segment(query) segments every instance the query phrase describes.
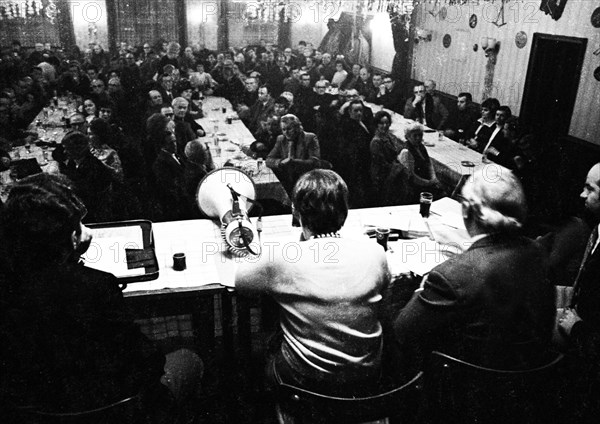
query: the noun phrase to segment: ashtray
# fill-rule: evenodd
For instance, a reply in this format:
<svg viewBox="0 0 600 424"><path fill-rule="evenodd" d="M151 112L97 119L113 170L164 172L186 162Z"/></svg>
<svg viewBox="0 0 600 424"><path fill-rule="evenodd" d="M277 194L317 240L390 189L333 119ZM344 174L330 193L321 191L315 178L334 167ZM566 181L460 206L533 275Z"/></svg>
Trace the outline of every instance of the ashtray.
<svg viewBox="0 0 600 424"><path fill-rule="evenodd" d="M467 167L474 167L475 165L474 163L470 161L464 160L465 161L461 161L461 165Z"/></svg>

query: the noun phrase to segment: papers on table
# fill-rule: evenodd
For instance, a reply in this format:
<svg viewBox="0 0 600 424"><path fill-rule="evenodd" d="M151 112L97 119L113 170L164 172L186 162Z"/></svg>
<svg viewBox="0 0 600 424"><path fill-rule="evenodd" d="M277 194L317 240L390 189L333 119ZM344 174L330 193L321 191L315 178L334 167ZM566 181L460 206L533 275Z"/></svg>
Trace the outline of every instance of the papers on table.
<svg viewBox="0 0 600 424"><path fill-rule="evenodd" d="M393 242L388 242L389 249L387 253L388 262L392 275L396 276L410 272L422 276L428 273L436 266L461 252L454 247L447 245L442 245L426 237L408 240L404 239Z"/></svg>
<svg viewBox="0 0 600 424"><path fill-rule="evenodd" d="M462 207L460 203L448 197L444 197L444 198L434 201L431 206L430 212L434 214L439 215L441 223L442 223L451 227L460 229L464 228L464 223L462 215Z"/></svg>
<svg viewBox="0 0 600 424"><path fill-rule="evenodd" d="M122 277L142 275L145 273L145 268L128 269L125 249L144 249L142 229L140 226L128 226L126 227L101 228L91 229L93 238L88 251L82 256L85 262L85 266L110 273L117 277Z"/></svg>

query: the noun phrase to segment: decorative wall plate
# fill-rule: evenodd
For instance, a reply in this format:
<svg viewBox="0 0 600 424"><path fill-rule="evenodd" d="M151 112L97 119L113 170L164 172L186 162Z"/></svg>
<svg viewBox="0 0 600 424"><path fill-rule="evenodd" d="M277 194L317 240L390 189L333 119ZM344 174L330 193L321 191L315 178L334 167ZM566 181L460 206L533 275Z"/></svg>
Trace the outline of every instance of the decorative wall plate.
<svg viewBox="0 0 600 424"><path fill-rule="evenodd" d="M443 45L445 48L449 48L451 44L452 40L451 36L449 34L445 34L442 41L443 41Z"/></svg>
<svg viewBox="0 0 600 424"><path fill-rule="evenodd" d="M597 67L594 72L594 76L597 81L600 81L600 67Z"/></svg>
<svg viewBox="0 0 600 424"><path fill-rule="evenodd" d="M472 29L476 27L478 22L478 19L476 14L472 14L469 19L469 25Z"/></svg>
<svg viewBox="0 0 600 424"><path fill-rule="evenodd" d="M600 28L600 7L599 7L595 9L591 16L591 24L596 28Z"/></svg>
<svg viewBox="0 0 600 424"><path fill-rule="evenodd" d="M518 48L521 49L526 46L527 42L527 35L524 31L520 31L516 34L515 39L515 43Z"/></svg>
<svg viewBox="0 0 600 424"><path fill-rule="evenodd" d="M439 14L440 20L445 20L447 16L447 8L445 6L440 9L440 13Z"/></svg>

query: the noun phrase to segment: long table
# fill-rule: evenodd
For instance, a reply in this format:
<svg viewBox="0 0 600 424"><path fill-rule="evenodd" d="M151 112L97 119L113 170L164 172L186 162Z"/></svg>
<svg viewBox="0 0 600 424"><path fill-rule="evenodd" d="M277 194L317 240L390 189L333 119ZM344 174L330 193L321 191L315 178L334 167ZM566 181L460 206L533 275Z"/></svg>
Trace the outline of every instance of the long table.
<svg viewBox="0 0 600 424"><path fill-rule="evenodd" d="M263 162L248 156L244 152L255 139L242 121L238 118L229 101L223 98L210 96L206 98L202 108L205 116L196 120L204 129L209 139L209 146L216 166L220 167L228 162L246 171L254 180L257 192L257 199L273 199L284 205L291 205L289 197L275 174Z"/></svg>
<svg viewBox="0 0 600 424"><path fill-rule="evenodd" d="M426 127L423 142L433 162L438 178L449 187L454 187L460 183L462 179L472 174L487 164L483 162L482 154L458 143L449 138L442 135L436 130ZM371 108L374 113L381 110L385 110L391 115L392 119L390 130L393 134L402 140L406 141L404 133L406 127L411 124L415 124L415 120L406 119L402 115L390 110L382 108L382 106L369 103L365 104ZM508 172L508 170L500 165L495 164L500 170Z"/></svg>
<svg viewBox="0 0 600 424"><path fill-rule="evenodd" d="M218 320L222 323L224 355L233 353L234 326L236 327L241 350L247 352L250 348L250 321L248 308L241 307L245 300L237 298L237 323L234 319L232 301L235 295L233 286L235 272L239 259L228 252L221 238L219 222L210 220L189 220L183 221L154 223L153 228L156 254L160 270L157 280L131 283L124 289L124 296L140 318L186 314L192 314L194 326L202 342L208 344L211 350L214 346L215 318L213 304L216 298L221 304ZM379 226L401 228L404 236L413 237L427 235L427 230L419 213L419 205L408 205L366 209L350 210L347 221L341 231L342 237L355 237L367 243L376 243L375 239L366 237L365 232ZM292 226L292 215L264 216L261 243L299 243L300 229ZM410 255L417 260L430 253L425 245L414 242L409 248L390 243L395 252L388 252L390 267L395 277L402 278L411 273L411 269L403 267L405 256ZM432 214L429 220L435 234L440 234L444 231L465 232L464 228L451 228L448 224L460 227L455 222L460 216L458 203L446 198L444 209L450 211L436 214L436 207L432 205ZM179 271L173 269L173 253L186 253L187 270Z"/></svg>

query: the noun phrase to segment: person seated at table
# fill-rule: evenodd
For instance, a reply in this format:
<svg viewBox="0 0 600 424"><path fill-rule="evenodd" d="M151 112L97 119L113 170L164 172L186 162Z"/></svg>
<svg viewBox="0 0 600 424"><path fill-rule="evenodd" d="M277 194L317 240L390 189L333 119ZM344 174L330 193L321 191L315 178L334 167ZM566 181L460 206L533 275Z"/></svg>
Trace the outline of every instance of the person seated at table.
<svg viewBox="0 0 600 424"><path fill-rule="evenodd" d="M333 163L334 167L347 182L350 193L350 204L352 208L368 207L372 202L373 191L370 176L370 152L369 148L373 135L371 131L362 121L364 106L361 100L357 99L350 102L347 116L342 116L338 144L338 154Z"/></svg>
<svg viewBox="0 0 600 424"><path fill-rule="evenodd" d="M89 97L84 99L82 112L84 113L85 118L87 126L95 119L97 119L99 115L99 110L97 106L97 102L93 97Z"/></svg>
<svg viewBox="0 0 600 424"><path fill-rule="evenodd" d="M267 294L273 297L280 310L280 326L284 336L281 345L267 366L267 374L273 384L282 382L330 395L346 396L371 393L379 382L383 336L380 318L390 277L384 250L376 244L340 237L338 232L345 222L348 212L348 188L340 176L331 170L317 169L304 174L296 184L292 196L293 210L302 227L298 261L288 261L282 249L270 255L263 254L258 260L241 264L236 273L235 282L236 290L243 294ZM335 246L335 261L315 260L315 252L324 253Z"/></svg>
<svg viewBox="0 0 600 424"><path fill-rule="evenodd" d="M344 61L340 60L335 60L335 72L332 77L331 82L332 87L341 87L348 78L348 72L345 68L346 65Z"/></svg>
<svg viewBox="0 0 600 424"><path fill-rule="evenodd" d="M376 132L370 144L371 160L371 178L376 197L375 201L377 206L384 206L388 204L394 204L391 198L392 188L397 188L394 183L398 174L402 174L402 167L399 161L399 155L407 145L389 131L393 119L387 111L380 111L375 114L374 121Z"/></svg>
<svg viewBox="0 0 600 424"><path fill-rule="evenodd" d="M0 311L1 321L0 334L5 342L1 351L3 383L0 395L4 414L8 405L26 408L27 412L15 421L2 417L4 422L27 422L36 417L32 411L64 413L86 411L104 407L134 396L135 407L113 408L111 418L115 423L136 421L160 424L185 412L173 400L186 404L193 401L202 377L203 365L197 354L184 349L164 355L140 330L127 309L117 279L111 274L86 267L79 257L90 247L92 239L91 230L81 223L87 210L64 177L40 173L17 182L8 198L2 220L2 265L0 269Z"/></svg>
<svg viewBox="0 0 600 424"><path fill-rule="evenodd" d="M203 178L211 171L215 169L215 165L213 161L212 155L206 142L196 139L187 143L184 150L186 159L185 164L185 178L189 199L195 199L197 192L198 185Z"/></svg>
<svg viewBox="0 0 600 424"><path fill-rule="evenodd" d="M439 105L436 106L433 98L426 90L423 84L414 85L413 91L414 95L407 99L404 108L404 117L407 119L411 119L431 128L438 129L440 122L439 120L441 115L439 111Z"/></svg>
<svg viewBox="0 0 600 424"><path fill-rule="evenodd" d="M512 148L509 143L509 141L504 136L504 125L509 118L512 117L511 109L507 106L503 105L498 108L495 115L495 120L496 126L483 150L483 155L489 160L498 163L502 162L501 152L508 153Z"/></svg>
<svg viewBox="0 0 600 424"><path fill-rule="evenodd" d="M495 165L487 165L469 178L462 190L461 197L463 220L473 243L465 252L435 267L427 276L422 290L417 291L395 319L394 330L400 346L417 348L419 363L435 350L483 367L515 370L531 368L547 363L546 350L550 347L555 315L555 288L547 280L547 250L521 233L527 212L525 197L518 179L510 172L503 172Z"/></svg>
<svg viewBox="0 0 600 424"><path fill-rule="evenodd" d="M66 134L61 143L64 149L64 161L59 163L60 172L72 181L74 190L87 206L89 211L87 218L90 222L101 222L114 220L114 212L113 185L117 183L114 172L91 153L89 137L75 130ZM58 160L58 156L53 157Z"/></svg>
<svg viewBox="0 0 600 424"><path fill-rule="evenodd" d="M372 99L375 104L381 105L385 108L393 111L397 113L402 113L404 105L404 98L400 84L393 79L391 75L386 75L381 78L381 83L378 87L378 91L374 99ZM375 87L375 79L372 80Z"/></svg>
<svg viewBox="0 0 600 424"><path fill-rule="evenodd" d="M432 161L423 142L423 126L417 123L413 123L405 128L406 147L401 151L398 159L404 170L406 178L406 182L402 187L398 187L404 194L404 204L413 204L419 202L419 193L425 191L433 193L435 198L443 196L443 188L437 177Z"/></svg>
<svg viewBox="0 0 600 424"><path fill-rule="evenodd" d="M180 81L177 87L178 92L180 97L182 97L188 101L188 109L186 115L188 122L191 120L195 122L195 120L203 117L203 112L201 108L201 104L197 105L192 99L193 98L194 90L189 80L185 79Z"/></svg>
<svg viewBox="0 0 600 424"><path fill-rule="evenodd" d="M223 64L222 72L220 78L213 76L219 84L218 86L214 91L215 96L225 97L231 104L237 104L240 96L244 89L244 85L240 79L233 73L233 62L230 60L226 60Z"/></svg>
<svg viewBox="0 0 600 424"><path fill-rule="evenodd" d="M468 132L475 123L480 114L476 106L472 101L472 95L467 92L462 92L458 94L457 99L456 109L452 110L449 114L444 131L445 136L457 142L465 143Z"/></svg>
<svg viewBox="0 0 600 424"><path fill-rule="evenodd" d="M273 114L274 101L271 95L271 87L268 85L262 85L258 90L258 98L254 105L250 108L248 116L243 121L253 135L259 130L260 122L266 121L267 117Z"/></svg>
<svg viewBox="0 0 600 424"><path fill-rule="evenodd" d="M102 118L98 118L90 124L89 129L90 149L93 155L101 161L109 169L116 180L122 182L124 177L121 161L116 149L120 147L118 137L113 132L109 123Z"/></svg>
<svg viewBox="0 0 600 424"><path fill-rule="evenodd" d="M281 129L282 135L278 136L276 140L275 145L268 155L266 161L266 165L273 170L276 175L281 182L288 195L291 194L294 185L300 176L306 172L319 166L320 162L320 151L319 142L316 135L312 133L304 131L302 124L295 115L289 114L281 117Z"/></svg>
<svg viewBox="0 0 600 424"><path fill-rule="evenodd" d="M158 202L161 210L160 215L161 219L167 221L186 219L190 219L194 217L195 204L193 197L189 196L186 185L185 175L186 161L185 156L181 156L177 153L178 143L174 133L167 120L159 120L153 116L151 120L158 122L152 124L158 128L162 128L158 132L155 142L158 142L160 149L152 166L154 186L156 187ZM182 150L185 151L185 144Z"/></svg>
<svg viewBox="0 0 600 424"><path fill-rule="evenodd" d="M276 143L277 138L282 135L280 121L281 116L274 115L267 118L267 122L261 123L261 128L256 136L256 141L250 144L247 154L253 157L258 157L265 159L274 147Z"/></svg>
<svg viewBox="0 0 600 424"><path fill-rule="evenodd" d="M195 133L192 124L184 118L186 117L189 102L182 97L178 97L173 100L172 106L173 106L175 129L175 134L177 141L177 152L180 156L184 156L184 149L186 144L199 136L204 136L205 133L201 126L194 121L194 127L199 127Z"/></svg>
<svg viewBox="0 0 600 424"><path fill-rule="evenodd" d="M496 112L500 106L500 104L498 100L494 98L487 98L481 105L481 117L471 128L467 137L467 146L472 149L482 153L484 148L487 144L491 136L494 132L496 128Z"/></svg>
<svg viewBox="0 0 600 424"><path fill-rule="evenodd" d="M109 101L110 99L108 92L106 90L105 82L98 78L91 81L90 86L92 92L90 96L94 101L96 103L100 102Z"/></svg>

